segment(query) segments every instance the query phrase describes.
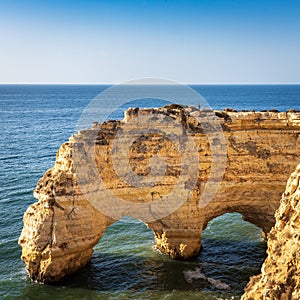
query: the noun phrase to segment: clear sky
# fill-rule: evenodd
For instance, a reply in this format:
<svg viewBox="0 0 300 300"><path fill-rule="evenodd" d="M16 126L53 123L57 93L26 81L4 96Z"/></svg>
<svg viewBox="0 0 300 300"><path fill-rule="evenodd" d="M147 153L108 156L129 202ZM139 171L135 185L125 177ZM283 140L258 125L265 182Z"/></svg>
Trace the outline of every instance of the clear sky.
<svg viewBox="0 0 300 300"><path fill-rule="evenodd" d="M248 0L205 0L191 1L151 0L128 1L124 0L90 1L79 0L41 1L10 1L0 1L0 83L116 83L136 78L151 77L159 77L171 79L185 83L300 83L300 0L295 0Z"/></svg>

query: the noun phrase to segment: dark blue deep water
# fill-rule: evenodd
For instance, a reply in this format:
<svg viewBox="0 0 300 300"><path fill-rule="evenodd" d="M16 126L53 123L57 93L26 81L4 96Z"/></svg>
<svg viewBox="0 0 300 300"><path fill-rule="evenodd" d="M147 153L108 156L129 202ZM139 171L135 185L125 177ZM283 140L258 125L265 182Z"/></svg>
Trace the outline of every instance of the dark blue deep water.
<svg viewBox="0 0 300 300"><path fill-rule="evenodd" d="M94 97L107 87L94 85L0 85L0 266L0 299L165 299L238 299L242 293L249 276L259 273L260 267L265 255L265 243L261 238L259 229L252 225L241 220L240 214L227 214L211 221L203 234L203 250L197 259L190 262L172 261L155 250L153 234L143 223L130 218L124 218L107 229L105 234L96 247L91 263L77 274L57 286L49 286L31 282L28 278L23 264L20 258L22 249L16 244L22 228L22 216L27 207L35 201L32 192L43 173L54 164L56 152L61 144L68 140L69 136L75 133L77 123L84 109ZM281 111L292 109L300 110L300 85L210 85L206 86L193 86L208 102L212 108L221 109L228 107L250 110L277 109ZM108 101L103 108L109 111L110 105Z"/></svg>

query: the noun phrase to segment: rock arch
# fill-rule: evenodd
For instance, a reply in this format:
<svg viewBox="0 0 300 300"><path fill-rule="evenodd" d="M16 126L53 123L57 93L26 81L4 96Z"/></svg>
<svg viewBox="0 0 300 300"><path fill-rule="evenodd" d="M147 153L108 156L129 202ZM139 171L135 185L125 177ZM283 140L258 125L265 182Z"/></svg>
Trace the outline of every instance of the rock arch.
<svg viewBox="0 0 300 300"><path fill-rule="evenodd" d="M183 112L186 116L186 132L195 138L200 162L199 173L196 184L192 187L189 199L175 211L163 218L147 223L148 227L154 230L157 248L173 259L188 259L198 255L201 248L201 233L209 221L218 216L228 212L237 212L242 214L244 219L260 227L267 234L275 222L274 213L277 208L288 177L297 164L300 151L300 113L254 112L216 112L222 126L226 142L227 161L223 180L216 195L205 207L200 208L198 202L210 172L211 164L209 144L201 128L201 113L191 108L177 108L144 109L137 112L147 115L167 114L179 119ZM93 250L107 227L116 221L95 208L88 199L87 195L78 183L72 157L74 147L79 144L85 145L87 138L97 132L94 141L97 165L101 176L110 190L129 201L151 201L151 197L166 193L172 188L178 176L177 168L169 168L164 182L156 185L156 192L145 189L133 189L111 171L111 163L108 150L118 129L131 118L134 111L128 110L124 121L110 121L99 125L94 123L94 128L80 132L61 146L57 154L55 165L45 173L38 183L34 195L39 201L31 205L24 214L24 226L18 243L22 246L22 258L32 279L44 282L56 281L76 271L90 260ZM157 137L154 133L149 137L139 140L131 152L132 168L141 175L147 175L147 167L151 150ZM160 140L160 148L165 158L176 160L176 155L168 141ZM90 184L92 178L87 165L86 184L90 193L96 187ZM123 215L128 215L127 210ZM143 215L139 218L143 221Z"/></svg>

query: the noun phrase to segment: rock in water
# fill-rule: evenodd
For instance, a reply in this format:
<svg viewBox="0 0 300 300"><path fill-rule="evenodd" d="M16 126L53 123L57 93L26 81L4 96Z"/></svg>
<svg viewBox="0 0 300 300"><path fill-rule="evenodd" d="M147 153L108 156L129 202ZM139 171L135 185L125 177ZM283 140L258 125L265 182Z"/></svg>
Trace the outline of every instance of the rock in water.
<svg viewBox="0 0 300 300"><path fill-rule="evenodd" d="M157 249L172 258L185 260L197 256L201 248L201 234L210 220L227 212L240 212L244 219L260 227L267 234L275 223L274 214L280 203L280 196L284 190L285 183L296 166L300 153L300 113L290 112L206 112L180 106L171 106L157 109L130 109L126 112L124 120L118 121L111 120L102 124L94 123L92 128L80 131L61 146L57 154L55 165L45 173L38 183L34 193L38 201L30 206L24 214L24 226L18 243L22 246L22 256L30 276L34 280L44 282L52 282L72 273L88 263L92 255L93 247L97 244L107 227L122 217L128 215L143 221L154 231ZM286 236L273 236L274 240L278 239L277 253L283 253L279 244L296 238L291 224L290 232L285 232ZM128 147L127 163L118 163L125 147L112 148L119 134L119 146L132 140ZM283 217L278 227L285 227L293 211L290 207L290 213ZM179 199L183 195L188 195L181 204L174 209L173 201ZM298 182L294 181L289 184L295 191L289 193L297 193ZM193 139L195 147L188 148L188 139ZM172 139L176 135L181 142L180 147ZM217 187L209 201L202 195L209 195ZM190 176L189 169L197 170L196 175ZM155 166L162 166L162 160L166 165L156 171ZM221 135L216 130L215 123L219 124ZM164 130L172 130L172 134L164 134ZM154 126L155 130L149 130L149 123ZM290 276L285 282L292 285ZM153 184L147 185L147 177ZM168 212L162 218L160 212ZM136 211L137 206L146 208ZM149 134L139 134L143 130ZM147 118L146 124L140 121ZM296 253L295 262L299 259ZM198 160L193 163L195 156ZM152 218L149 222L149 214Z"/></svg>

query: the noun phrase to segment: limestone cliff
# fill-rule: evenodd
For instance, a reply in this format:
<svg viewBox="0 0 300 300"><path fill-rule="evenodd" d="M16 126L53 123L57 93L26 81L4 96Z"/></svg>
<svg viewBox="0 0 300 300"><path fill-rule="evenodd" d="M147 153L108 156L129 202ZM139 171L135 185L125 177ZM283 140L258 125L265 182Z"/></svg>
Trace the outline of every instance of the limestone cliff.
<svg viewBox="0 0 300 300"><path fill-rule="evenodd" d="M56 157L55 165L45 173L38 183L34 193L38 201L29 207L24 215L24 227L19 240L22 250L22 257L32 279L45 282L56 281L80 268L90 260L94 246L99 240L107 227L123 216L130 215L145 222L154 232L158 249L172 258L185 259L198 255L201 247L201 233L211 219L228 212L240 212L244 219L262 228L265 233L269 232L275 222L274 216L287 180L297 164L300 151L300 113L288 112L217 112L213 113L200 111L192 107L173 106L154 109L129 109L122 121L109 121L102 124L94 123L92 128L81 131L60 147ZM128 149L128 169L122 169L123 165L116 166L111 156L122 157L122 148L112 148L119 133L125 145L134 133L133 141ZM131 122L134 118L146 116L157 126L156 130L140 135L138 130L143 127L143 123L136 124ZM193 139L197 151L185 151L173 145L172 136L177 134L177 130L182 131L181 146L186 147L189 139ZM188 198L169 214L160 217L160 211L172 208L172 198L179 198L183 193ZM109 198L110 194L127 202L146 208L137 213L129 206L120 205ZM179 127L166 125L168 129L172 128L173 133L168 136L160 133L167 117L180 123ZM202 201L202 195L221 178L218 189L209 202ZM163 165L161 157L166 165L162 174L153 177L153 167ZM212 122L220 122L224 140L214 130ZM190 165L198 170L196 178L184 170ZM135 184L136 176L140 179L148 176L154 183L143 182ZM218 162L224 162L224 170L218 173ZM92 152L95 158L88 160L87 152ZM213 172L213 164L217 163L217 172ZM130 174L131 182L126 181L126 174ZM102 205L100 208L94 205L96 200ZM198 164L185 162L195 162L195 152L198 160ZM120 173L115 172L116 167L121 167ZM114 211L116 217L110 216L110 211ZM101 178L102 186L95 178ZM168 201L162 202L169 195Z"/></svg>
<svg viewBox="0 0 300 300"><path fill-rule="evenodd" d="M288 181L285 192L282 196L280 207L276 212L276 223L269 234L268 241L268 255L262 267L262 272L259 276L252 277L245 291L246 291L242 299L245 300L268 299L273 300L283 300L290 299L295 300L300 299L300 210L300 165L298 165L295 172L291 176Z"/></svg>

